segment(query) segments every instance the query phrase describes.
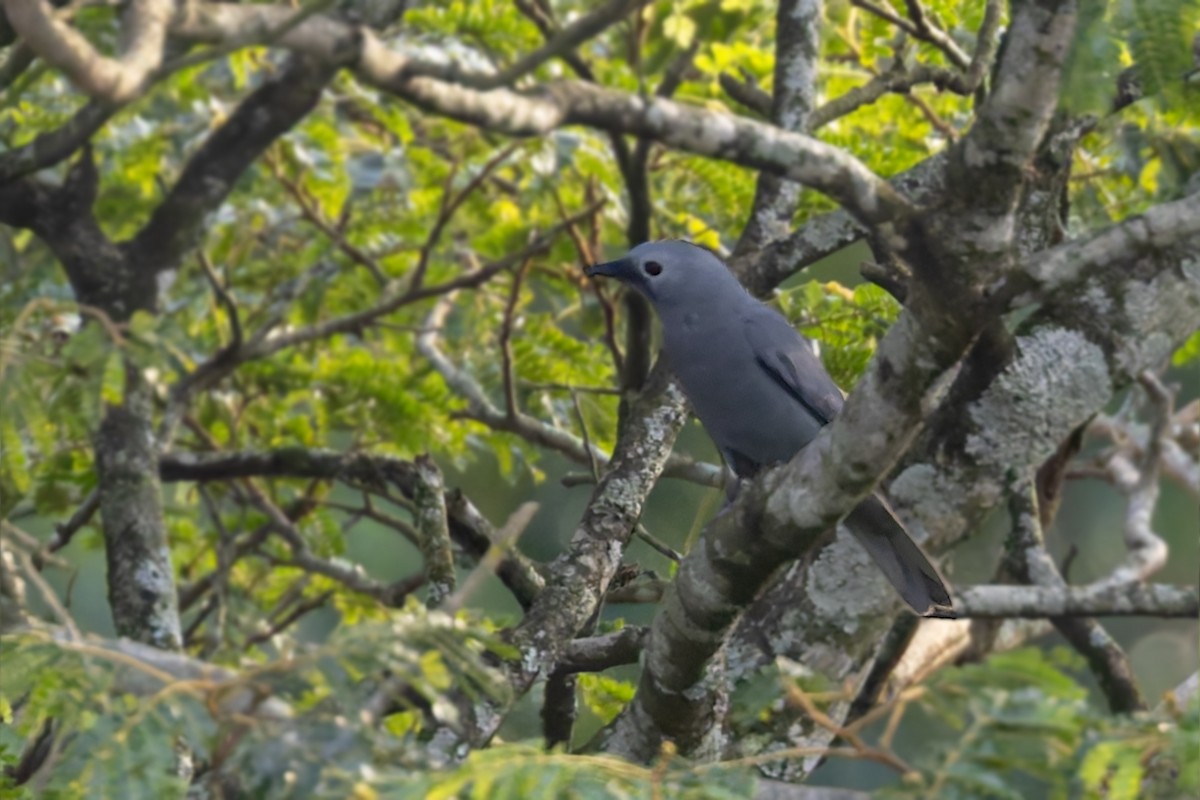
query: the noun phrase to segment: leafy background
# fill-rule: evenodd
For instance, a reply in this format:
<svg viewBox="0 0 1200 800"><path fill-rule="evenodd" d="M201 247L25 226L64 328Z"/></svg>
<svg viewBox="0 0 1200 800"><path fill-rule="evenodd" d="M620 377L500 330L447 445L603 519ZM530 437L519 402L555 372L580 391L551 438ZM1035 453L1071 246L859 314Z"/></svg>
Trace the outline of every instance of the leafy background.
<svg viewBox="0 0 1200 800"><path fill-rule="evenodd" d="M342 74L314 111L252 167L208 226L202 252L236 301L245 331L281 314L283 331L361 310L428 260L426 283L435 284L516 251L569 216L601 204L575 231L619 253L629 213L606 137L580 128L513 142L402 105ZM220 626L209 620L193 629L187 648L212 662L251 671L295 655L302 664L270 679L277 694L312 716L301 748L271 748L272 731L250 729L232 755L271 792L305 789L326 796L490 797L569 785L581 796L745 796L751 764L693 770L668 758L647 770L605 759L548 754L529 744L496 746L443 773L419 769L420 715L394 713L380 735L336 720L362 700L363 678L385 667L405 674L431 697L467 680L492 691L480 653L500 646L491 634L520 613L510 595L490 579L453 624L411 605L400 613L270 559L245 559L231 569ZM180 448L335 447L411 458L428 451L492 520L500 521L530 497L541 507L519 546L537 559L558 553L579 517L588 489L560 485L578 466L463 416L464 403L414 349L428 302L401 307L382 324L292 347L248 364L195 402L177 443ZM101 324L82 325L59 265L28 232L3 230L0 293L0 513L44 541L95 485L90 440L104 401L120 400L120 353L136 358L164 401L170 386L232 340L234 322L212 292L199 258L189 258L165 292L161 316L137 316L119 341ZM910 705L895 743L914 770L899 781L886 766L830 760L824 781L887 787L896 796L1136 796L1155 770L1184 770L1178 788L1198 793L1195 714L1165 728L1150 718L1115 719L1103 713L1085 669L1048 639L1031 648L939 674ZM1087 3L1065 95L1072 111L1104 114L1117 73L1137 58L1148 99L1101 121L1074 157L1071 228L1076 234L1179 196L1200 171L1199 117L1172 77L1186 71L1187 36L1199 18L1194 1L1157 0L1129 4ZM184 790L169 769L181 741L214 742L224 721L183 689L138 703L113 686L120 664L44 642L5 641L0 689L0 763L10 764L48 716L77 732L62 751L44 796L168 796ZM563 234L523 268L515 296L512 354L520 408L607 449L615 439L617 397L600 391L618 382L597 291L582 276L573 236ZM102 179L96 217L115 240L137 231L201 143L280 62L279 57L252 47L174 74L115 117L92 142ZM774 10L753 1L652 3L638 64L623 58L625 25L584 46L601 83L630 91L656 86L678 52L696 43L694 66L677 94L684 101L737 110L717 83L721 73L738 72L771 90ZM866 251L852 247L789 283L773 300L815 341L834 378L849 390L898 309L885 293L855 278ZM939 151L971 124L972 100L927 88L885 98L827 126L819 134L889 176ZM654 237L683 237L728 251L752 202L755 174L741 167L655 150L650 170ZM540 44L539 32L508 2L441 3L408 12L400 40L467 61L507 60ZM388 582L412 574L419 552L394 531L343 511L356 495L338 486L300 526L309 547ZM173 559L182 588L217 568L218 528L251 529L266 521L214 483L208 503L191 483L163 487ZM458 296L441 341L447 355L502 403L500 330L516 277L511 271ZM820 96L836 97L886 67L898 47L888 24L836 0L826 5ZM1120 498L1104 486L1072 483L1050 544L1058 556L1077 545L1076 579L1100 575L1120 555ZM1117 620L1110 625L1154 698L1197 669L1195 623ZM0 106L0 153L66 121L83 102L55 71L36 66L9 87ZM93 522L64 553L69 569L47 568L46 580L83 630L112 636L99 531ZM682 549L719 504L717 492L667 480L653 494L643 520L653 534ZM1172 546L1166 582L1193 583L1199 570L1196 504L1167 485L1154 522ZM635 672L627 668L583 679L584 738L629 698ZM954 556L956 580L987 579L996 560L1004 521L998 518ZM333 597L283 635L246 647L288 592ZM938 0L925 4L956 38L971 40L982 4ZM1199 333L1177 353L1171 378L1183 384L1181 399L1200 396ZM506 742L530 741L538 735L535 698L526 698L501 731ZM75 22L96 41L112 41L112 9L88 6ZM319 769L303 758L333 741L357 755ZM651 607L608 607L604 626L649 621ZM280 507L301 498L308 485L277 479L268 491ZM712 461L712 447L693 423L679 448ZM669 575L671 563L637 542L628 558ZM941 51L909 42L900 56L942 65ZM806 191L797 219L830 208L828 200ZM433 247L426 246L451 200L469 188ZM404 519L409 510L382 502L378 510ZM585 7L563 2L559 14Z"/></svg>

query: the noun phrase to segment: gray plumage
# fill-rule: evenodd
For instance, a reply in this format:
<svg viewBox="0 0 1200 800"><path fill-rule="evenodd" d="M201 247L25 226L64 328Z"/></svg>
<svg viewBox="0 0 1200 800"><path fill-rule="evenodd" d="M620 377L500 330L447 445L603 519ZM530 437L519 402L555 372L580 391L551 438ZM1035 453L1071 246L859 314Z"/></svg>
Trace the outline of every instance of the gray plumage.
<svg viewBox="0 0 1200 800"><path fill-rule="evenodd" d="M663 241L640 244L622 259L590 267L588 275L614 277L647 296L662 321L664 351L694 410L725 459L739 478L749 478L761 468L788 461L817 435L820 429L840 413L844 398L808 344L782 315L750 295L721 261L710 251L683 241ZM907 603L922 615L952 616L950 596L936 569L899 523L881 495L875 494L863 501L845 519L846 524Z"/></svg>

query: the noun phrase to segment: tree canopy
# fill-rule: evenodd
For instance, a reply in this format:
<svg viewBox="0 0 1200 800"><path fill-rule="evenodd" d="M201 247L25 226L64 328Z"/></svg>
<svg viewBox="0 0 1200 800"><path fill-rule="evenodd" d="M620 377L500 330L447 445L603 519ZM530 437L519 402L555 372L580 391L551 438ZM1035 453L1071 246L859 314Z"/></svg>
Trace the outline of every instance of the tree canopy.
<svg viewBox="0 0 1200 800"><path fill-rule="evenodd" d="M1200 470L1200 7L1192 0L904 0L608 0L269 2L0 0L0 659L0 784L6 796L620 797L1022 797L1177 797L1200 791L1197 660ZM645 299L586 278L582 268L655 238L683 238L715 250L753 293L780 308L811 341L848 398L844 412L792 461L749 481L724 509L727 476L658 352L659 330ZM957 620L914 618L838 521L879 486L952 582ZM1150 633L1175 657L1141 668L1126 645Z"/></svg>

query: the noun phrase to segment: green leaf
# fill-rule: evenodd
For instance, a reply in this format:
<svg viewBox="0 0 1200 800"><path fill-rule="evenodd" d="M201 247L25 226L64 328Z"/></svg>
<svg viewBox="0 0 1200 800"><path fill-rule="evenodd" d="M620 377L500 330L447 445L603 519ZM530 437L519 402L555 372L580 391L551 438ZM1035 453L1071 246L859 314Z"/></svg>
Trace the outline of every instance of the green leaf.
<svg viewBox="0 0 1200 800"><path fill-rule="evenodd" d="M1172 365L1176 367L1182 367L1187 365L1200 358L1200 331L1196 331L1176 350L1172 357Z"/></svg>
<svg viewBox="0 0 1200 800"><path fill-rule="evenodd" d="M606 724L616 717L634 696L635 688L633 684L597 674L581 674L579 678L579 686L584 704Z"/></svg>

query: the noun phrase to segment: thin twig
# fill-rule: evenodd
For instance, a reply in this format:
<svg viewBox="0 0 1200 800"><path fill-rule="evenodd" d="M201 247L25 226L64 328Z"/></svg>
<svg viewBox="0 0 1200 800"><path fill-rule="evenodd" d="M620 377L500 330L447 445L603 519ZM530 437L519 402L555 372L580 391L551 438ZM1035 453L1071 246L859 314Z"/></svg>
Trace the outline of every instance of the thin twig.
<svg viewBox="0 0 1200 800"><path fill-rule="evenodd" d="M369 254L353 244L346 238L344 230L349 221L350 201L345 202L339 223L333 224L323 216L316 202L299 182L288 177L277 160L268 154L265 160L275 177L294 199L301 211L302 216L334 243L337 247L354 262L365 268L373 277L380 287L387 287L388 278L379 262Z"/></svg>
<svg viewBox="0 0 1200 800"><path fill-rule="evenodd" d="M305 615L312 611L324 606L333 594L332 590L327 590L312 598L298 603L285 615L268 628L249 637L245 641L244 646L248 648L266 641L281 633Z"/></svg>
<svg viewBox="0 0 1200 800"><path fill-rule="evenodd" d="M46 548L49 553L54 553L69 545L76 532L89 522L99 508L100 502L100 493L98 489L92 489L82 503L65 523L55 525L55 532Z"/></svg>
<svg viewBox="0 0 1200 800"><path fill-rule="evenodd" d="M77 640L82 638L79 630L70 614L59 600L55 591L36 568L30 555L22 549L14 547L11 551L14 555L29 581L35 585L43 599L54 615L66 629L72 639Z"/></svg>
<svg viewBox="0 0 1200 800"><path fill-rule="evenodd" d="M444 185L442 204L437 217L421 249L417 264L409 283L409 294L415 293L421 288L434 249L439 242L443 231L458 209L466 200L487 178L500 165L521 146L521 141L514 141L501 150L484 164L480 170L459 192L452 195L450 191L452 182L457 173L458 164L453 165Z"/></svg>
<svg viewBox="0 0 1200 800"><path fill-rule="evenodd" d="M869 746L854 732L840 725L818 708L806 692L794 681L787 681L786 686L786 701L799 705L817 725L847 742L865 758L886 765L902 775L912 773L913 769L900 757L891 752Z"/></svg>
<svg viewBox="0 0 1200 800"><path fill-rule="evenodd" d="M487 575L495 572L509 547L513 545L528 526L540 506L535 502L530 501L521 505L512 513L498 532L492 544L477 565L461 584L457 591L445 600L441 607L449 614L454 615L478 589Z"/></svg>
<svg viewBox="0 0 1200 800"><path fill-rule="evenodd" d="M527 259L513 272L512 283L505 308L499 333L499 343L501 354L503 387L505 402L505 413L512 420L519 410L516 396L514 370L512 357L511 340L514 316L524 276L531 260Z"/></svg>

